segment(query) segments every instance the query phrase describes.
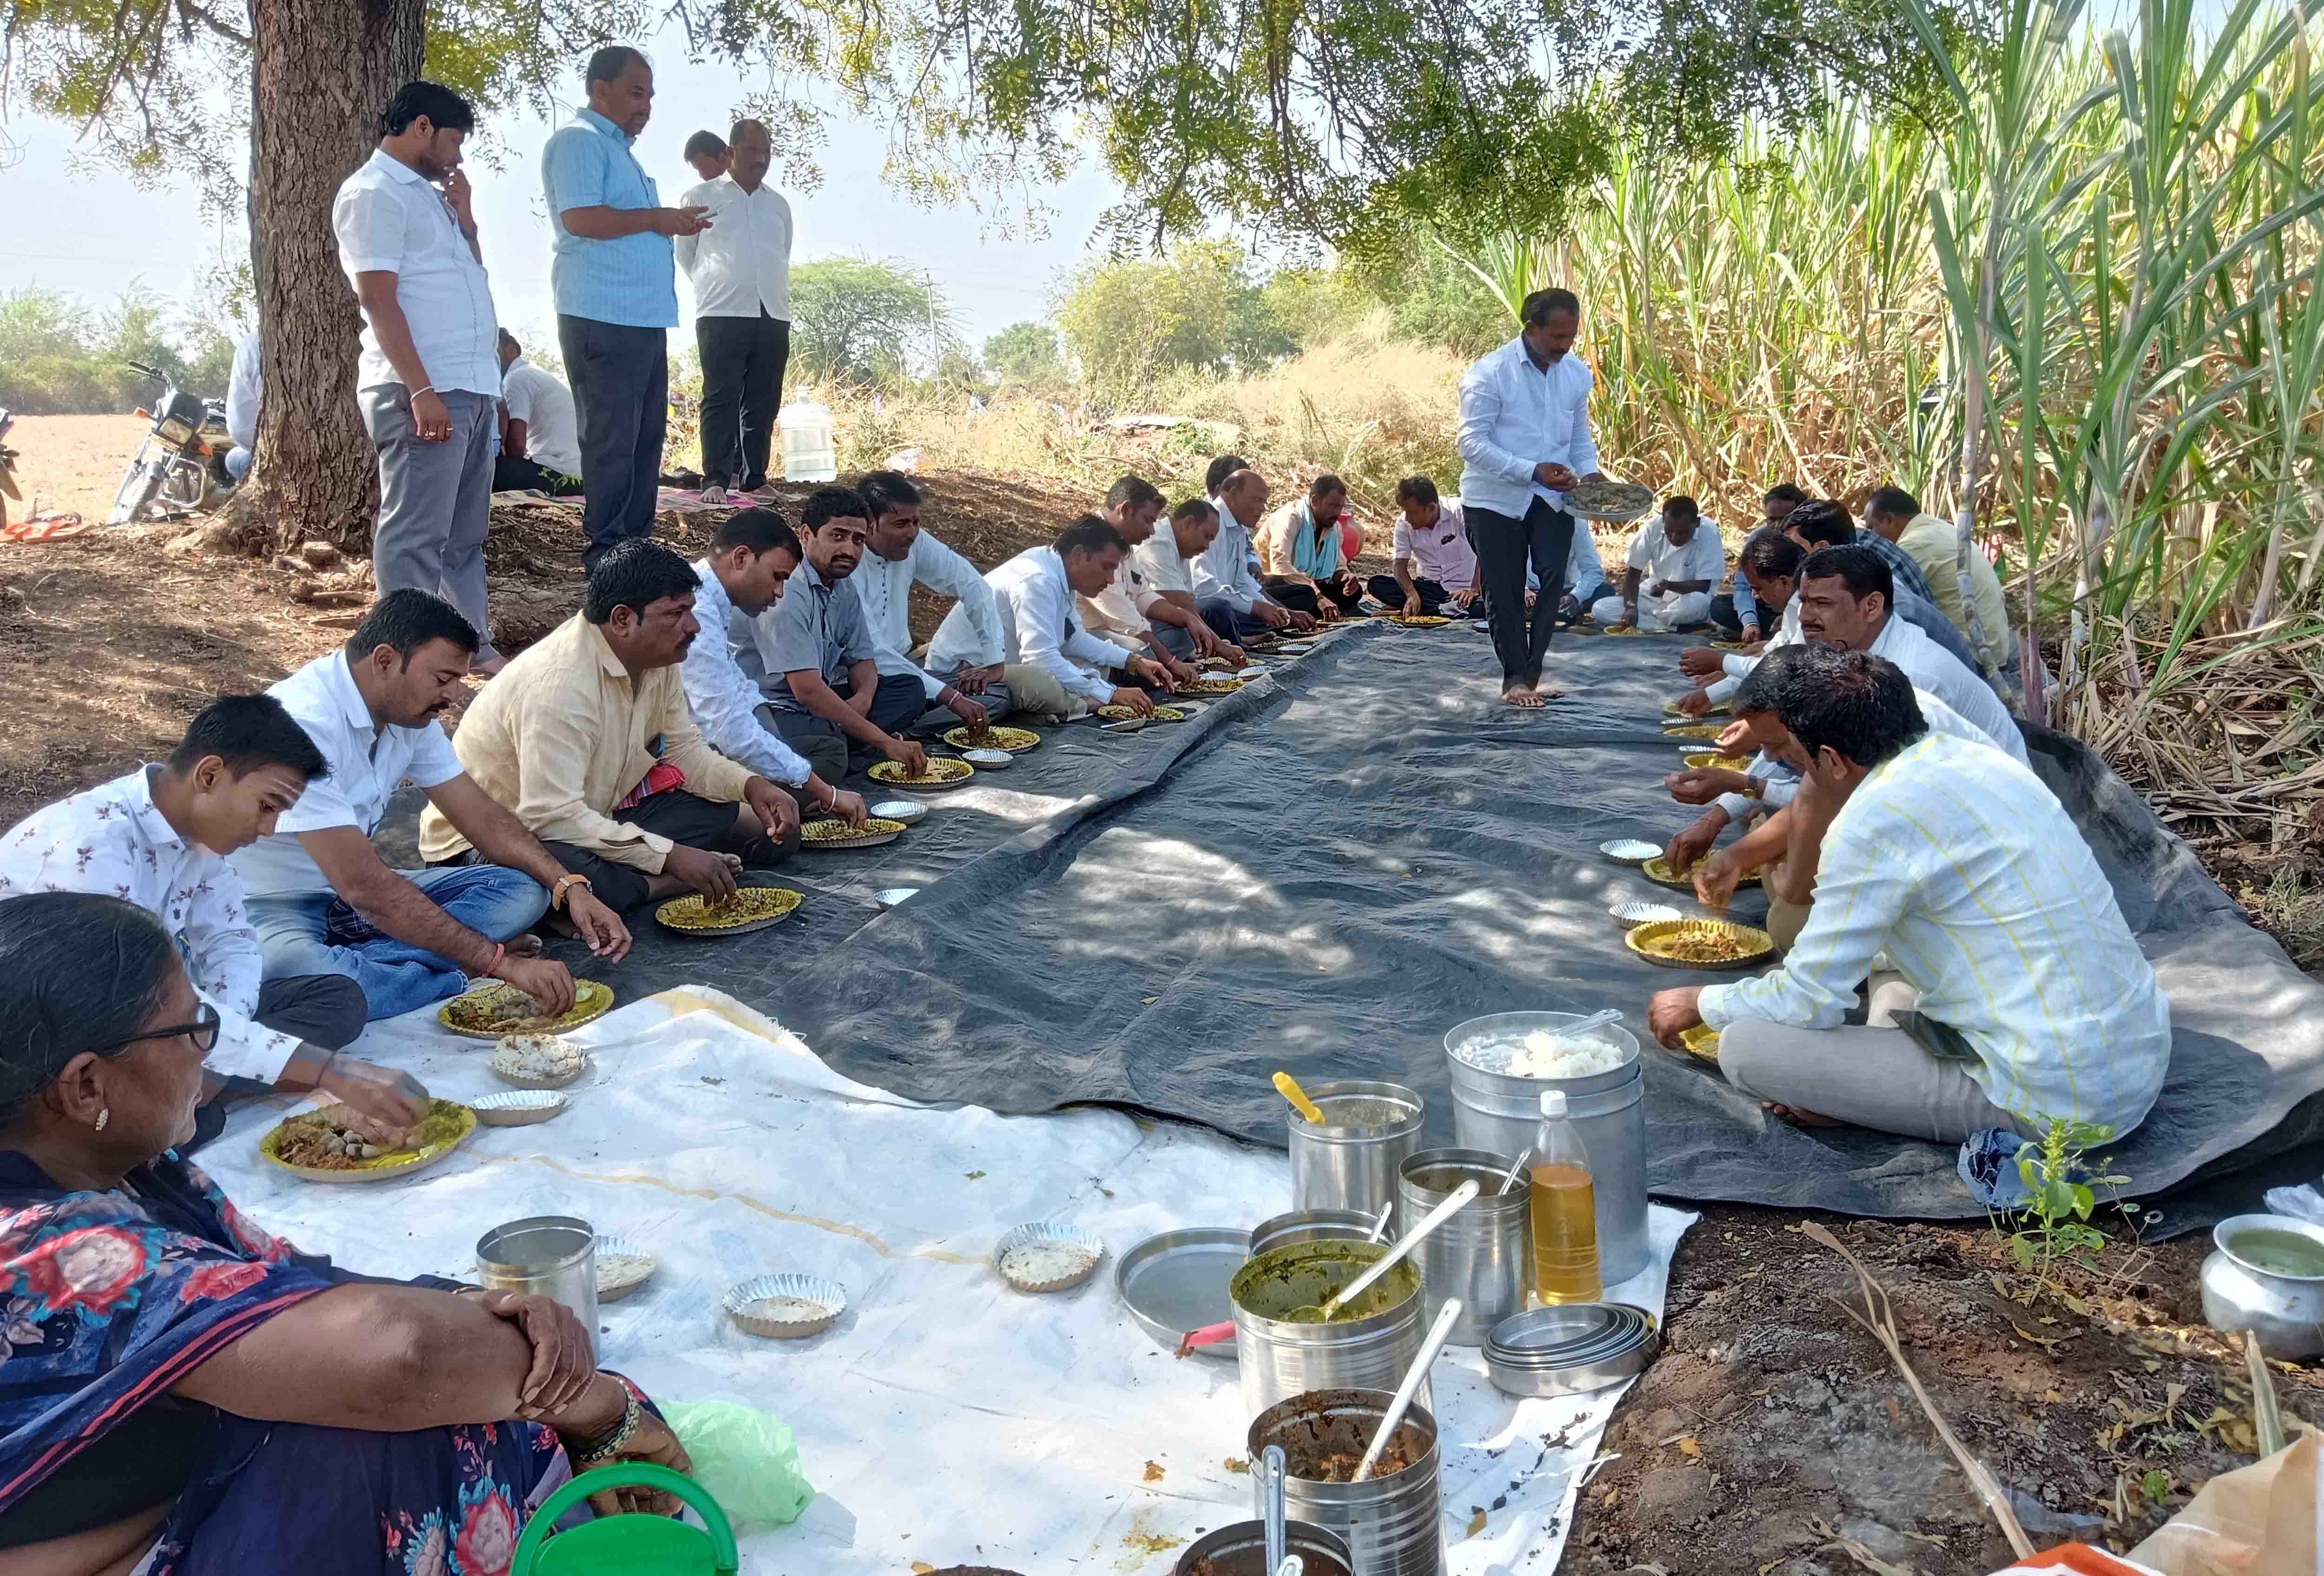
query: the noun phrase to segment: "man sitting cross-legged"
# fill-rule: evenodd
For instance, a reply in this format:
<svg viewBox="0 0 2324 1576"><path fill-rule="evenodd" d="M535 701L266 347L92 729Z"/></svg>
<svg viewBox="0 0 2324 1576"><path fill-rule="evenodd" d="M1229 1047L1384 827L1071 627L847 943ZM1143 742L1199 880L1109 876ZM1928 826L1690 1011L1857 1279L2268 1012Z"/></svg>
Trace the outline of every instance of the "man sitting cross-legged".
<svg viewBox="0 0 2324 1576"><path fill-rule="evenodd" d="M1443 500L1433 478L1424 475L1406 477L1397 484L1399 516L1391 536L1392 575L1374 575L1365 586L1369 594L1390 613L1467 616L1478 606L1482 586L1478 558L1469 539L1462 504Z"/></svg>
<svg viewBox="0 0 2324 1576"><path fill-rule="evenodd" d="M1267 517L1256 536L1268 572L1261 585L1268 596L1280 605L1327 622L1356 611L1365 588L1346 561L1340 520L1348 497L1346 485L1337 475L1318 475L1304 498L1295 498Z"/></svg>
<svg viewBox="0 0 2324 1576"><path fill-rule="evenodd" d="M571 1007L576 986L563 963L519 954L539 950L529 928L552 908L563 909L597 954L614 961L628 952L630 933L595 893L467 773L436 719L463 693L478 635L447 601L408 587L380 599L343 649L308 664L269 690L321 750L330 770L277 818L275 830L234 855L269 979L343 973L362 987L371 1018L392 1017L462 992L477 978L496 977L531 995L551 1014ZM425 795L437 819L454 827L482 853L470 869L396 871L382 859L372 840L400 783L407 778Z"/></svg>
<svg viewBox="0 0 2324 1576"><path fill-rule="evenodd" d="M272 829L327 767L322 753L274 697L222 697L200 712L169 758L39 809L0 840L0 899L38 892L77 892L126 899L154 916L169 932L214 1028L204 1060L206 1084L192 1148L214 1137L226 1119L220 1094L323 1089L386 1130L406 1129L425 1115L427 1092L409 1075L338 1054L361 1034L370 1012L356 981L337 972L264 980L259 940L246 912L243 886L226 858Z"/></svg>
<svg viewBox="0 0 2324 1576"><path fill-rule="evenodd" d="M855 489L826 486L811 494L801 512L806 561L789 578L781 599L756 621L755 632L765 698L761 718L830 782L843 779L854 752L878 752L916 776L926 770L925 748L892 729L926 710L925 676L916 673L881 677L874 636L853 578L866 552L871 507Z"/></svg>
<svg viewBox="0 0 2324 1576"><path fill-rule="evenodd" d="M1074 596L1097 593L1111 581L1126 551L1120 532L1093 513L1076 520L1051 545L1025 550L986 576L1001 612L1007 678L1021 709L1038 714L1071 716L1106 704L1124 705L1141 715L1151 714L1152 703L1140 685L1167 689L1166 672L1157 662L1083 631L1074 614ZM928 651L931 664L940 664L968 638L964 617L957 605L936 630ZM1131 682L1117 687L1102 675L1116 669L1126 672Z"/></svg>
<svg viewBox="0 0 2324 1576"><path fill-rule="evenodd" d="M1847 656L1812 684L1786 685L1777 706L1803 784L1793 814L1821 828L1815 908L1783 967L1751 981L1660 991L1650 1004L1650 1028L1671 1048L1698 1022L1720 1029L1720 1064L1730 1083L1781 1116L1808 1123L1850 1124L1955 1144L1992 1127L2038 1138L2061 1118L2129 1132L2144 1120L2163 1085L2172 1045L2167 1002L2098 864L2071 820L2028 769L1994 749L1928 733L1905 676L1892 666ZM1871 977L1869 1027L1841 1027L1877 955L1895 971Z"/></svg>
<svg viewBox="0 0 2324 1576"><path fill-rule="evenodd" d="M1591 611L1601 626L1663 631L1708 621L1711 594L1724 573L1724 549L1716 526L1702 520L1695 499L1677 494L1666 499L1658 520L1641 526L1633 539L1618 594L1600 599Z"/></svg>
<svg viewBox="0 0 2324 1576"><path fill-rule="evenodd" d="M1110 488L1101 516L1119 531L1129 549L1112 582L1097 595L1075 595L1075 613L1084 629L1095 637L1139 652L1157 661L1175 683L1188 683L1198 676L1194 668L1178 658L1162 639L1158 629L1194 616L1167 602L1148 583L1137 550L1157 534L1157 523L1167 504L1161 493L1140 477L1126 474Z"/></svg>
<svg viewBox="0 0 2324 1576"><path fill-rule="evenodd" d="M1172 510L1167 523L1133 550L1141 576L1157 599L1148 606L1148 621L1156 639L1179 660L1195 662L1215 655L1239 669L1246 661L1244 650L1231 638L1236 618L1231 604L1222 596L1198 602L1194 589L1194 566L1214 541L1219 529L1218 511L1206 498L1195 497L1183 501Z"/></svg>
<svg viewBox="0 0 2324 1576"><path fill-rule="evenodd" d="M1247 466L1231 472L1213 488L1210 499L1219 516L1213 543L1191 565L1196 598L1203 603L1223 602L1231 613L1226 626L1218 630L1222 636L1243 642L1267 638L1286 628L1303 632L1315 626L1314 615L1282 605L1268 594L1261 584L1252 528L1265 514L1269 488L1264 477ZM1213 475L1233 456L1222 456L1211 467Z"/></svg>
<svg viewBox="0 0 2324 1576"><path fill-rule="evenodd" d="M484 790L504 806L565 865L586 877L604 901L622 912L689 890L715 900L735 891L737 868L778 865L799 846L797 802L768 779L718 753L705 742L689 714L678 666L701 631L693 612L699 585L694 570L678 553L648 539L633 538L604 555L590 570L585 609L516 658L466 713L455 741L459 758ZM422 853L432 862L465 863L478 857L462 826L432 807L422 818Z"/></svg>
<svg viewBox="0 0 2324 1576"><path fill-rule="evenodd" d="M1694 680L1696 688L1678 700L1682 713L1695 717L1708 714L1713 705L1730 698L1764 654L1800 641L1799 613L1795 597L1797 573L1807 554L1797 540L1775 529L1763 526L1748 539L1738 557L1738 576L1754 604L1773 620L1765 640L1741 652L1720 652L1709 646L1693 647L1680 654L1680 670Z"/></svg>
<svg viewBox="0 0 2324 1576"><path fill-rule="evenodd" d="M754 506L732 513L714 535L711 553L694 564L698 587L694 613L702 631L681 663L681 675L691 714L711 748L779 784L795 788L803 798L858 825L863 817L862 799L816 776L809 763L761 723L757 650L752 620L779 600L786 582L803 559L798 539L777 511Z"/></svg>
<svg viewBox="0 0 2324 1576"><path fill-rule="evenodd" d="M898 472L874 472L862 478L855 489L864 499L870 523L862 559L848 580L862 605L872 644L880 687L867 715L875 726L890 732L930 732L999 720L1012 709L1013 700L1002 675L1001 619L991 591L973 564L927 532L922 524L923 492ZM972 646L951 668L923 668L911 658L910 594L915 584L957 601L973 638Z"/></svg>

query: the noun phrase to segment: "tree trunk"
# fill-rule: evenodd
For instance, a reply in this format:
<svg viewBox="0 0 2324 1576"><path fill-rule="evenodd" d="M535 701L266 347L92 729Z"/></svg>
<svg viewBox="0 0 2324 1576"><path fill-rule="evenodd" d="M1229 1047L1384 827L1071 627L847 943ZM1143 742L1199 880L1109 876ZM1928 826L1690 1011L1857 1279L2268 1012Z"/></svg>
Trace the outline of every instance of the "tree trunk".
<svg viewBox="0 0 2324 1576"><path fill-rule="evenodd" d="M378 502L374 459L353 397L361 319L351 288L338 265L331 209L337 186L376 146L378 117L398 88L421 74L425 34L425 0L252 0L254 58L253 79L253 164L249 187L253 269L261 324L263 395L254 468L236 504L245 536L279 548L317 537L361 555L367 552Z"/></svg>

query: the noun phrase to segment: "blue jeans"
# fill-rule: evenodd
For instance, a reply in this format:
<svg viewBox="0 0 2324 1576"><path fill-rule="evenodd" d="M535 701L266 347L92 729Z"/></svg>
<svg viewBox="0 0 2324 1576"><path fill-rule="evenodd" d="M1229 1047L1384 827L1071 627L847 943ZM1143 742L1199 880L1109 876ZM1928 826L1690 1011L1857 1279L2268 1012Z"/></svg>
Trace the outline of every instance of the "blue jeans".
<svg viewBox="0 0 2324 1576"><path fill-rule="evenodd" d="M246 908L259 938L264 978L334 973L353 979L363 990L372 1019L392 1018L461 993L471 984L466 973L445 958L381 934L335 895L315 894L294 898L251 898ZM497 944L506 942L528 930L547 911L549 893L529 875L505 867L476 865L410 871L402 874L452 917Z"/></svg>

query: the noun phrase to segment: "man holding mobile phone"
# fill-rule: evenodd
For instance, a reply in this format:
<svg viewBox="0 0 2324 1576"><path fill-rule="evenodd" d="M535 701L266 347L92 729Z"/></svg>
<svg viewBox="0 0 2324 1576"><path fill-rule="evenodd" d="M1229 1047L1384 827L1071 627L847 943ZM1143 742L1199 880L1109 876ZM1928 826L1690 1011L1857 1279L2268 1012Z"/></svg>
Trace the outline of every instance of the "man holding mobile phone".
<svg viewBox="0 0 2324 1576"><path fill-rule="evenodd" d="M357 296L364 318L357 384L358 403L378 460L381 497L373 548L378 594L415 588L450 601L483 640L473 671L489 676L503 665L490 641L484 559L501 379L495 312L461 161L464 139L475 124L471 106L447 88L423 79L400 88L382 115L377 150L338 188L332 219L341 263Z"/></svg>

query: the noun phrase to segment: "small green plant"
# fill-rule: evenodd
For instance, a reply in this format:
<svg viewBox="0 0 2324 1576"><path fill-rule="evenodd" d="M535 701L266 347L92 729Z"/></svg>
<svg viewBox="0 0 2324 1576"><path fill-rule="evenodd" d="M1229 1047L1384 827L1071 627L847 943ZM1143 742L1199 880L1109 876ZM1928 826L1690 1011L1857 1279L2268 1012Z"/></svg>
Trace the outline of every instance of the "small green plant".
<svg viewBox="0 0 2324 1576"><path fill-rule="evenodd" d="M2017 1155L2018 1174L2030 1196L2018 1213L2009 1241L2020 1270L2033 1281L2030 1290L2056 1289L2052 1275L2062 1260L2093 1271L2108 1239L2089 1221L2098 1202L2097 1187L2117 1187L2131 1180L2126 1175L2107 1174L2105 1158L2090 1152L2116 1137L2112 1127L2054 1118L2038 1145L2026 1145ZM2138 1211L2136 1203L2119 1204L2127 1213Z"/></svg>

